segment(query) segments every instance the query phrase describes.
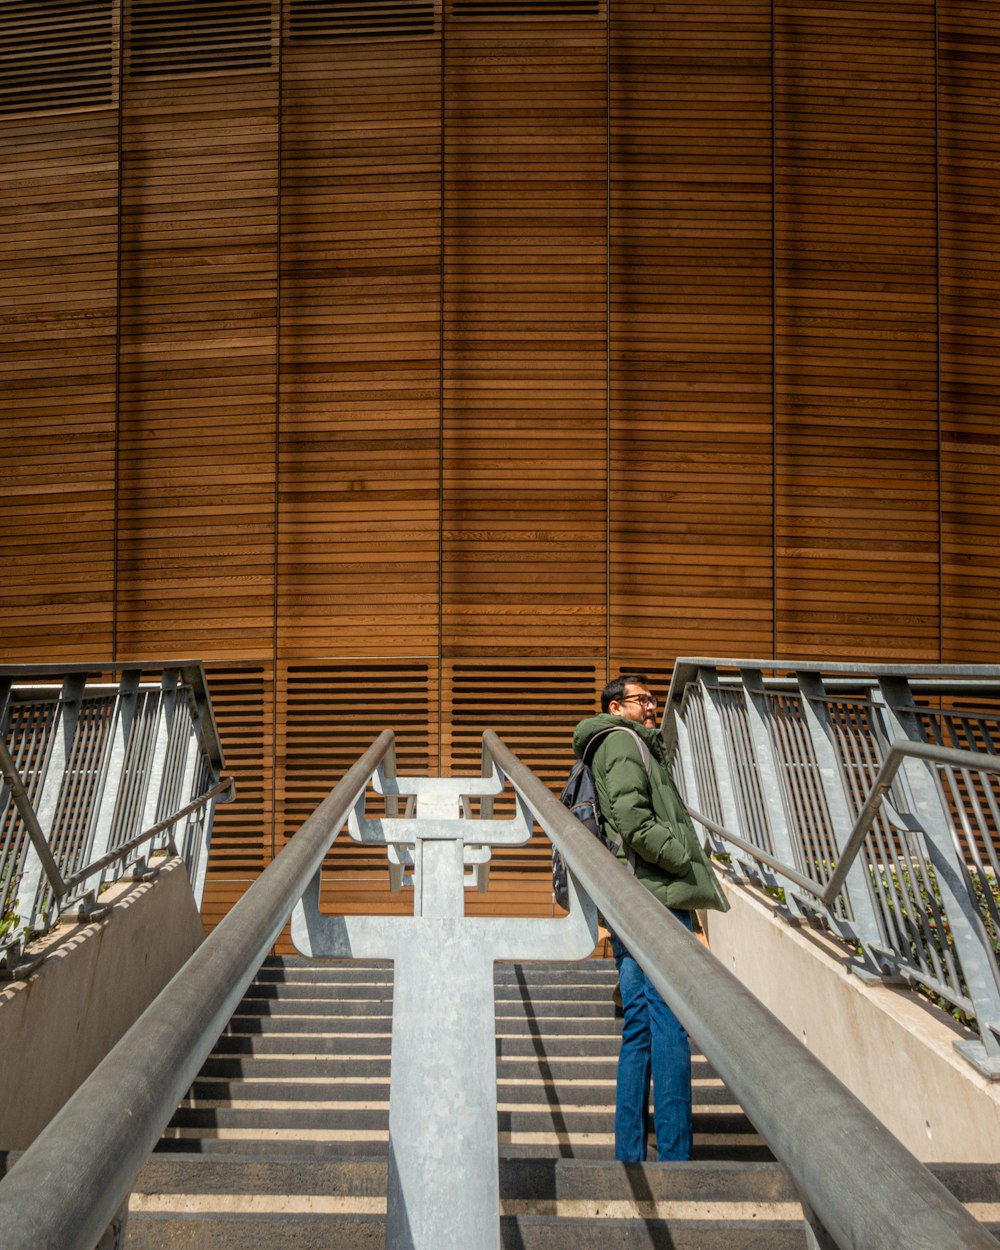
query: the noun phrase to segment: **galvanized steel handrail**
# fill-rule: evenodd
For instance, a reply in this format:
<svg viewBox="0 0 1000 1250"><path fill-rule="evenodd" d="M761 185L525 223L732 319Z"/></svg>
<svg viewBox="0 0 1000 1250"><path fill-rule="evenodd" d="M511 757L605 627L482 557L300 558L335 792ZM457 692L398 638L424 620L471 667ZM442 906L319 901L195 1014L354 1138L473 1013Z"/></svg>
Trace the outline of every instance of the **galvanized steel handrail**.
<svg viewBox="0 0 1000 1250"><path fill-rule="evenodd" d="M227 776L199 797L103 856L91 862L64 881L65 892L69 892L83 884L96 873L119 860L125 858L143 844L168 831L180 821L200 810L216 799L227 801L235 795L235 780Z"/></svg>
<svg viewBox="0 0 1000 1250"><path fill-rule="evenodd" d="M996 1250L996 1242L933 1175L730 973L655 900L572 815L492 731L485 731L484 748L528 804L580 882L661 993L795 1181L803 1199L841 1250L939 1250L943 1245L958 1250Z"/></svg>
<svg viewBox="0 0 1000 1250"><path fill-rule="evenodd" d="M754 858L778 871L816 899L825 907L832 907L844 885L853 861L864 846L865 839L880 806L904 760L914 758L1000 775L1000 757L988 757L975 753L928 743L917 743L897 740L892 743L888 754L845 843L838 865L825 885L801 874L785 862L763 850L689 805L686 809L692 818L717 836L747 852Z"/></svg>
<svg viewBox="0 0 1000 1250"><path fill-rule="evenodd" d="M47 880L56 899L61 900L104 868L128 856L142 844L171 829L176 823L204 807L214 799L232 796L235 792L235 781L230 777L224 778L194 800L97 859L91 861L68 877L63 877L42 830L5 742L0 737L0 775L9 787L14 804L38 855Z"/></svg>
<svg viewBox="0 0 1000 1250"><path fill-rule="evenodd" d="M54 685L68 676L74 676L85 679L96 676L119 674L123 675L142 669L178 672L196 707L206 709L209 714L201 718L199 725L200 742L217 771L224 766L223 752L214 717L211 713L211 698L202 661L191 659L173 659L144 664L136 661L65 663L60 662L0 665L0 690L25 682L43 682L47 679Z"/></svg>
<svg viewBox="0 0 1000 1250"><path fill-rule="evenodd" d="M5 1250L92 1250L127 1196L134 1179L219 1036L374 771L394 747L394 734L386 729L351 768L290 841L19 1160L0 1186L0 1226Z"/></svg>
<svg viewBox="0 0 1000 1250"><path fill-rule="evenodd" d="M5 975L16 974L24 943L53 924L63 910L79 905L89 913L95 908L99 886L135 867L138 849L187 819L187 827L169 841L178 846L200 905L215 802L233 798L233 782L219 780L223 757L202 665L191 660L155 664L0 666L0 910L6 932L0 944ZM117 685L108 681L105 669L120 676Z"/></svg>
<svg viewBox="0 0 1000 1250"><path fill-rule="evenodd" d="M850 945L870 975L902 976L929 989L978 1021L980 1037L955 1043L958 1050L985 1075L1000 1079L1000 969L995 948L1000 936L1000 840L1000 668L993 666L881 666L747 660L678 660L661 728L691 815L712 834L716 851L732 852L732 874L782 891L789 916L819 918Z"/></svg>

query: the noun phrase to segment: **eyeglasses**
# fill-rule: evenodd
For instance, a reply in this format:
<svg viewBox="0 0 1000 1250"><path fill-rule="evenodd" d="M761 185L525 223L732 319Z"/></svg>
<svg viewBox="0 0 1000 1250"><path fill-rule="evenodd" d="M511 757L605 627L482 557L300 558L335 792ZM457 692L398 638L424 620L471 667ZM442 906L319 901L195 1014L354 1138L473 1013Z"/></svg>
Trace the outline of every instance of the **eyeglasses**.
<svg viewBox="0 0 1000 1250"><path fill-rule="evenodd" d="M653 696L649 694L629 694L622 697L619 701L623 703L632 700L636 701L642 706L654 708L657 706L657 699Z"/></svg>

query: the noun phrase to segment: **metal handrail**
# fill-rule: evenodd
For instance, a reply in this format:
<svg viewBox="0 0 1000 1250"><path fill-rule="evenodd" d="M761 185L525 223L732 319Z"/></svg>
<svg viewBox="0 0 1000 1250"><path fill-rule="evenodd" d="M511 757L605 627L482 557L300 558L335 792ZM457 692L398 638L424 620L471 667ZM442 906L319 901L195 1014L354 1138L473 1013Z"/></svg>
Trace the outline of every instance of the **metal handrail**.
<svg viewBox="0 0 1000 1250"><path fill-rule="evenodd" d="M25 787L5 741L0 736L0 777L8 788L14 805L39 858L44 872L56 898L61 900L67 892L68 887L62 876L48 843L45 833L38 820Z"/></svg>
<svg viewBox="0 0 1000 1250"><path fill-rule="evenodd" d="M678 923L559 802L551 792L489 729L484 735L484 747L545 828L572 871L681 1021L792 1177L805 1202L837 1245L844 1249L936 1247L996 1249L996 1242L948 1191L716 958Z"/></svg>
<svg viewBox="0 0 1000 1250"><path fill-rule="evenodd" d="M165 671L174 670L180 673L184 686L190 690L193 703L207 712L200 724L200 741L217 773L224 765L224 755L219 737L203 663L199 660L179 659L180 660L156 661L155 666L133 661L79 663L64 663L60 662L0 665L0 682L14 683L47 678L60 679L72 674L86 676L120 673L146 668ZM16 688L11 691L12 698L19 698L19 692Z"/></svg>
<svg viewBox="0 0 1000 1250"><path fill-rule="evenodd" d="M56 899L61 901L77 887L108 866L126 858L142 844L165 832L181 820L206 806L210 802L225 795L224 802L235 796L235 780L231 777L224 778L194 800L83 867L68 877L64 878L52 853L45 834L39 823L18 771L5 742L0 737L0 775L9 789L18 814L37 853L47 880Z"/></svg>
<svg viewBox="0 0 1000 1250"><path fill-rule="evenodd" d="M225 802L231 801L235 796L235 780L231 777L225 777L200 796L194 800L99 858L91 862L64 881L65 891L70 892L77 886L85 883L90 877L119 860L125 858L142 844L166 832L184 818L202 809L215 798Z"/></svg>
<svg viewBox="0 0 1000 1250"><path fill-rule="evenodd" d="M29 1148L0 1185L0 1222L5 1250L92 1250L127 1196L134 1179L222 1031L379 762L394 749L394 734L386 729L351 768L290 841Z"/></svg>
<svg viewBox="0 0 1000 1250"><path fill-rule="evenodd" d="M1000 818L1000 666L894 666L782 661L681 659L674 670L661 730L692 816L715 837L717 851L734 851L732 875L782 889L789 919L820 919L856 952L856 962L873 976L900 976L925 987L978 1022L979 1036L955 1043L959 1052L985 1076L1000 1079L1000 972L994 947L1000 924L996 886L1000 863L996 832Z"/></svg>
<svg viewBox="0 0 1000 1250"><path fill-rule="evenodd" d="M143 845L189 817L181 852L200 906L215 801L230 801L234 795L233 782L219 783L223 756L202 665L194 660L170 663L132 662L104 665L0 665L0 850L0 905L7 930L0 944L0 977L18 973L23 949L32 936L47 930L67 907L81 902L89 915L105 873L124 874Z"/></svg>
<svg viewBox="0 0 1000 1250"><path fill-rule="evenodd" d="M686 809L693 819L719 837L743 850L759 861L774 869L815 898L824 907L831 908L844 885L853 862L862 849L883 798L889 791L900 767L906 758L915 758L971 770L1000 774L1000 758L934 744L894 740L847 839L836 868L825 885L800 873L785 861L771 854L690 806Z"/></svg>

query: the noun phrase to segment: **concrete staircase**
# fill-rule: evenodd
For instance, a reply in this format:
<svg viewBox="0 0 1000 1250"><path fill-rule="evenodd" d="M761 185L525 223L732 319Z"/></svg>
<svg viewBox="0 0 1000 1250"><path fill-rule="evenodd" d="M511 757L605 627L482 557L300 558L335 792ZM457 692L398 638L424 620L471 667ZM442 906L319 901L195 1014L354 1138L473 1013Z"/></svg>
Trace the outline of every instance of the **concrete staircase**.
<svg viewBox="0 0 1000 1250"><path fill-rule="evenodd" d="M388 1122L392 972L388 964L269 958L139 1178L131 1202L127 1246L139 1250L163 1247L350 1248L383 1246ZM496 976L498 1095L502 1242L512 1250L584 1250L660 1246L683 1250L781 1249L805 1245L800 1209L789 1180L705 1060L695 1058L695 1161L689 1164L622 1165L614 1163L612 1126L618 1030L611 997L616 975L611 961L591 960L576 964L498 965ZM982 1218L1000 1220L996 1173L953 1168L951 1184Z"/></svg>

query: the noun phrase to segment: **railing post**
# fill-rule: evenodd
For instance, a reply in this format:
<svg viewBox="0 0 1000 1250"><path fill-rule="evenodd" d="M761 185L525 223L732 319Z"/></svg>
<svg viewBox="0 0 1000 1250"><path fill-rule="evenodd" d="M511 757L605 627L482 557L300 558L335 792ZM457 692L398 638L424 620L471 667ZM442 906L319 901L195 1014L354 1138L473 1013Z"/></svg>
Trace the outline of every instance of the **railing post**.
<svg viewBox="0 0 1000 1250"><path fill-rule="evenodd" d="M925 843L954 944L981 1030L981 1042L956 1043L957 1047L981 1072L995 1078L1000 1076L1000 987L991 939L969 886L969 874L958 846L934 763L907 757L901 767L913 799L914 812L925 835ZM927 741L907 679L883 676L879 684L884 695L890 727L903 738L916 742Z"/></svg>
<svg viewBox="0 0 1000 1250"><path fill-rule="evenodd" d="M107 748L106 764L102 788L88 860L92 861L100 859L109 851L112 828L124 771L128 744L136 709L136 699L141 673L136 669L123 672L117 695L110 744Z"/></svg>
<svg viewBox="0 0 1000 1250"><path fill-rule="evenodd" d="M844 840L855 821L848 798L848 789L833 724L826 703L827 694L821 677L816 672L799 671L796 675L802 696L803 717L810 737L831 821L833 838L839 856L844 850ZM845 887L853 920L854 935L860 943L870 970L877 976L884 976L891 972L886 942L873 901L865 857L859 854L848 872ZM833 915L832 908L829 914L831 923L843 928L846 924Z"/></svg>
<svg viewBox="0 0 1000 1250"><path fill-rule="evenodd" d="M800 870L803 866L800 846L794 844L788 825L783 794L783 784L770 727L771 722L762 675L759 669L742 669L741 676L748 718L775 857ZM776 872L775 881L784 892L786 908L794 916L800 917L804 912L794 893L797 887L792 881Z"/></svg>
<svg viewBox="0 0 1000 1250"><path fill-rule="evenodd" d="M156 735L150 761L142 814L139 827L143 829L155 823L161 814L159 807L168 755L170 736L175 714L180 673L175 668L163 671L157 715Z"/></svg>
<svg viewBox="0 0 1000 1250"><path fill-rule="evenodd" d="M674 779L689 806L702 805L703 801L700 794L688 727L682 719L679 708L673 710L674 722L674 735L677 745L677 755L680 765L680 778L675 767L673 771Z"/></svg>
<svg viewBox="0 0 1000 1250"><path fill-rule="evenodd" d="M209 848L206 844L206 832L212 828L217 799L213 798L206 808L186 819L184 842L177 848L185 863L196 905L200 912L204 892ZM204 705L197 705L194 719L190 728L180 800L182 807L195 797L199 778L205 771L202 766L204 759L201 748L201 720L204 713ZM192 827L194 820L198 836L188 836L188 832ZM173 833L176 842L176 829Z"/></svg>
<svg viewBox="0 0 1000 1250"><path fill-rule="evenodd" d="M724 722L718 706L719 684L718 671L713 667L699 667L698 678L706 695L703 705L708 731L712 759L716 776L722 813L721 824L744 833L740 819L732 773L731 758Z"/></svg>
<svg viewBox="0 0 1000 1250"><path fill-rule="evenodd" d="M84 674L71 674L64 680L42 766L43 778L40 792L34 807L38 823L45 835L52 854L56 854L53 843L54 825L68 757L74 734L86 679ZM22 931L35 927L36 911L44 873L43 862L30 839L27 845L18 891L18 921Z"/></svg>

